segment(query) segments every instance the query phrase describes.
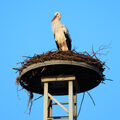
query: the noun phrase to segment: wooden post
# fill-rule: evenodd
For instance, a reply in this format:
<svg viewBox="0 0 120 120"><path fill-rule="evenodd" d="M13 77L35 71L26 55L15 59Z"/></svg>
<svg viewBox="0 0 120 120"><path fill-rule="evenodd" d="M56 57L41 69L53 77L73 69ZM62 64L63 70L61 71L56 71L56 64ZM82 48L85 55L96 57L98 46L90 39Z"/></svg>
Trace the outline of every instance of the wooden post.
<svg viewBox="0 0 120 120"><path fill-rule="evenodd" d="M69 92L69 120L73 120L73 81L68 81L69 88L68 86L69 90L68 89Z"/></svg>
<svg viewBox="0 0 120 120"><path fill-rule="evenodd" d="M73 96L74 100L74 120L77 120L77 94L75 92Z"/></svg>
<svg viewBox="0 0 120 120"><path fill-rule="evenodd" d="M75 80L75 76L63 76L61 77L52 77L42 78L41 80L44 84L44 113L43 120L54 119L62 119L69 118L69 120L74 120L72 119L76 120L76 116L75 118L76 114L76 93L73 98L73 81ZM59 82L60 81L68 81L68 95L69 93L68 97L69 95L69 110L62 105L63 104L68 104L68 103L61 103L54 98L49 92L48 94L48 83L51 82L55 82L55 81ZM54 105L55 104L57 104L58 105L66 111L69 115L70 116L60 116L52 117L52 105ZM52 100L56 102L53 104L52 103Z"/></svg>
<svg viewBox="0 0 120 120"><path fill-rule="evenodd" d="M52 101L50 97L48 97L48 117L52 117Z"/></svg>
<svg viewBox="0 0 120 120"><path fill-rule="evenodd" d="M44 83L44 113L43 120L47 120L48 118L48 83L46 83L48 82Z"/></svg>
<svg viewBox="0 0 120 120"><path fill-rule="evenodd" d="M66 108L58 101L50 94L48 92L48 96L54 101L63 109L68 113L70 112L66 109L68 108Z"/></svg>

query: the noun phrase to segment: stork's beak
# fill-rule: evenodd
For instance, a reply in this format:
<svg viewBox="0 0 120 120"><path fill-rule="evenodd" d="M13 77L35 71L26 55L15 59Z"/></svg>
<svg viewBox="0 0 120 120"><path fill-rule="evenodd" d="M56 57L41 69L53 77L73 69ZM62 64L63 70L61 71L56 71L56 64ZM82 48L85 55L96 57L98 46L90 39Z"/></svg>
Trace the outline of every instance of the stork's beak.
<svg viewBox="0 0 120 120"><path fill-rule="evenodd" d="M55 20L56 16L54 16L54 18L50 21L53 22Z"/></svg>

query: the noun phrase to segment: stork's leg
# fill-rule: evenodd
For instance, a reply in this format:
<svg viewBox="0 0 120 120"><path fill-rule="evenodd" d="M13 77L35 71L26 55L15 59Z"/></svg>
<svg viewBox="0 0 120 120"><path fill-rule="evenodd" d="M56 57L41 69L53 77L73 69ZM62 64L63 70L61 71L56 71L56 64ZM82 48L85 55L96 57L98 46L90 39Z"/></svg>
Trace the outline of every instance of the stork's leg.
<svg viewBox="0 0 120 120"><path fill-rule="evenodd" d="M59 44L59 50L62 51L62 46L63 45Z"/></svg>
<svg viewBox="0 0 120 120"><path fill-rule="evenodd" d="M62 50L65 51L69 50L68 49L68 47L66 41L64 41L62 46Z"/></svg>

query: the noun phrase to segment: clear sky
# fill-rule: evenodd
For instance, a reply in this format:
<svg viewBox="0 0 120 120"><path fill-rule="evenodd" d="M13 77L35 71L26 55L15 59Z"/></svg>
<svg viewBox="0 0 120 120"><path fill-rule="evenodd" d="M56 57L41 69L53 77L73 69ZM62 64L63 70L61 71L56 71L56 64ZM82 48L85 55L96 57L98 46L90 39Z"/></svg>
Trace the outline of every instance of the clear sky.
<svg viewBox="0 0 120 120"><path fill-rule="evenodd" d="M28 96L25 90L19 92L19 99L17 96L15 81L16 77L18 76L12 68L17 67L16 63L24 60L21 56L31 56L45 52L49 50L56 49L56 46L51 28L51 20L53 17L55 12L57 11L61 12L62 16L61 20L69 30L72 40L72 48L76 48L77 52L91 51L93 45L95 51L102 45L110 45L111 48L103 52L109 51L108 55L98 56L101 60L106 62L106 65L111 69L106 69L104 73L108 79L112 79L114 82L106 81L105 80L105 84L101 84L97 87L90 91L91 94L97 106L94 107L88 95L86 94L82 108L81 113L77 120L120 120L120 79L119 75L120 73L119 69L120 65L120 9L120 0L0 0L0 66L1 70L0 75L0 120L43 120L43 98L40 99L33 104L32 111L30 116L28 115L28 111L25 113L27 106ZM63 112L59 107L53 109L55 110L54 114L58 115ZM78 110L79 108L80 102L83 94L79 94L77 100L78 98ZM67 97L64 98L67 100Z"/></svg>

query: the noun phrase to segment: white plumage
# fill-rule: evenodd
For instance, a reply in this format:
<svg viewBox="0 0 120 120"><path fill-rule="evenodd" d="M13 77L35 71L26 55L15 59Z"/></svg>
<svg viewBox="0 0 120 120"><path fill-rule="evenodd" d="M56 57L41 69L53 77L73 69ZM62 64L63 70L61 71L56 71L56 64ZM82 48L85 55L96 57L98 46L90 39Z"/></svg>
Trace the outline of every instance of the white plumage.
<svg viewBox="0 0 120 120"><path fill-rule="evenodd" d="M52 27L54 35L58 50L67 51L67 50L71 50L71 41L68 30L67 29L60 21L61 15L58 11L57 13L56 11L55 16L52 20L51 23L52 21Z"/></svg>

